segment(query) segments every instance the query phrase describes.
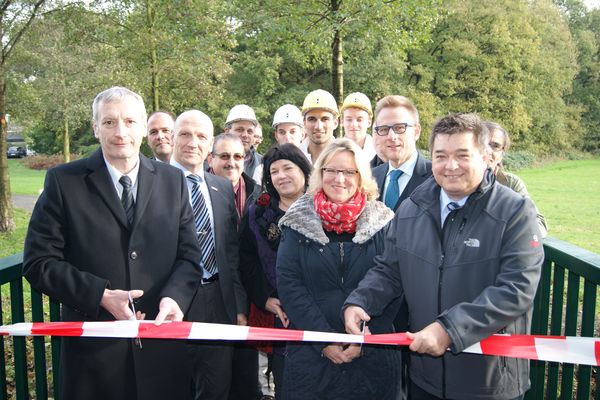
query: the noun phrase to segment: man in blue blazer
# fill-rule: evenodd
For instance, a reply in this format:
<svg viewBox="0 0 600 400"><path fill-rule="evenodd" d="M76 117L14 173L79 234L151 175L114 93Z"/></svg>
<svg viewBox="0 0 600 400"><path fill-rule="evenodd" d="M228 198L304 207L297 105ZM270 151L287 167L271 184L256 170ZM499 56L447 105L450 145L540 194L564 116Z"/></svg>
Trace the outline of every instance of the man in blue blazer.
<svg viewBox="0 0 600 400"><path fill-rule="evenodd" d="M103 321L137 319L181 320L193 297L202 277L196 263L201 254L194 230L192 210L189 205L187 188L182 173L169 165L147 159L138 152L146 131L146 113L142 97L126 88L113 87L97 95L93 103L93 130L102 147L88 158L61 165L48 171L43 192L33 211L25 243L23 273L33 288L46 294L62 304L62 321ZM189 398L190 373L185 341L146 339L140 341L111 338L65 337L61 341L60 398L65 399L142 399ZM135 314L131 300L135 300Z"/></svg>
<svg viewBox="0 0 600 400"><path fill-rule="evenodd" d="M391 209L396 211L402 201L408 197L414 189L431 176L431 162L420 155L416 147L416 141L420 138L421 129L418 111L412 102L406 97L395 95L385 97L378 101L375 111L375 120L374 135L378 135L383 141L383 153L389 161L373 169L373 175L377 182L380 194L379 200L383 202Z"/></svg>
<svg viewBox="0 0 600 400"><path fill-rule="evenodd" d="M203 276L187 316L189 321L246 325L248 308L246 295L239 276L239 249L237 230L238 217L234 201L233 187L230 181L205 171L204 162L212 148L214 135L214 127L209 117L201 111L191 110L183 113L176 119L173 138L174 148L171 164L183 171L187 181L198 237L203 254L196 262ZM193 365L192 374L194 385L194 398L199 399L227 399L231 383L233 348L232 343L218 342L190 342L189 347Z"/></svg>

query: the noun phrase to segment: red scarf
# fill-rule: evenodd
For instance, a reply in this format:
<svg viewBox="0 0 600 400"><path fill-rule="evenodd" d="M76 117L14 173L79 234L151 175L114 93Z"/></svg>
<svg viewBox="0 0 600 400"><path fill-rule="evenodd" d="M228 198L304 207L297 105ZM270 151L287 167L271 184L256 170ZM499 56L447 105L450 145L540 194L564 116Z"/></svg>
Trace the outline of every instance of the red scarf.
<svg viewBox="0 0 600 400"><path fill-rule="evenodd" d="M317 213L321 219L323 228L327 231L334 231L338 234L345 232L354 234L356 230L356 222L359 217L365 208L366 204L366 196L363 192L357 191L354 196L345 203L340 204L329 201L321 188L314 196L314 205Z"/></svg>

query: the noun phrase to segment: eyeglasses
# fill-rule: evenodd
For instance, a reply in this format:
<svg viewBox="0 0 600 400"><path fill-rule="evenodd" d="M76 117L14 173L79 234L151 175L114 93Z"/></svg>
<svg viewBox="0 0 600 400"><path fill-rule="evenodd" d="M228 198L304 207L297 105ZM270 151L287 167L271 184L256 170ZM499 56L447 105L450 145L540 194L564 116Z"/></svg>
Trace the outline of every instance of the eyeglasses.
<svg viewBox="0 0 600 400"><path fill-rule="evenodd" d="M326 167L321 169L323 173L324 176L333 177L337 177L338 174L342 173L345 178L353 178L359 171L351 169L340 169L326 168Z"/></svg>
<svg viewBox="0 0 600 400"><path fill-rule="evenodd" d="M496 142L489 142L489 145L492 150L495 151L503 150L504 148L505 147L501 144Z"/></svg>
<svg viewBox="0 0 600 400"><path fill-rule="evenodd" d="M213 153L213 156L217 157L223 161L226 161L232 158L236 161L240 161L244 159L244 154L238 153L232 153L234 154L226 153Z"/></svg>
<svg viewBox="0 0 600 400"><path fill-rule="evenodd" d="M400 135L405 133L408 127L412 127L416 126L416 124L406 123L396 123L398 124L389 125L385 125L377 126L374 128L376 133L380 136L387 136L389 133L390 129L392 129L394 133Z"/></svg>

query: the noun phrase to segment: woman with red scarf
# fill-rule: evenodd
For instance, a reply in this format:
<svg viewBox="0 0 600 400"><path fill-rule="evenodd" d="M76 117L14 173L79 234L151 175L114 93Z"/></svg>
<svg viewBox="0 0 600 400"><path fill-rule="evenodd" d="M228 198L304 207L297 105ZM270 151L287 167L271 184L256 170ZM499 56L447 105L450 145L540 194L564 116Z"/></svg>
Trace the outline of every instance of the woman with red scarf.
<svg viewBox="0 0 600 400"><path fill-rule="evenodd" d="M294 329L344 333L344 326L341 317L341 308L346 298L374 264L373 259L383 251L384 237L394 213L378 200L377 185L372 178L369 165L358 146L348 139L338 139L329 145L316 161L307 192L293 204L279 222L282 230L277 258L277 285L280 301ZM397 350L389 347L349 345L337 343L287 343L283 382L283 399L396 399L400 364ZM385 314L370 321L368 326L371 333L393 333L393 320L398 308L397 302L390 306Z"/></svg>

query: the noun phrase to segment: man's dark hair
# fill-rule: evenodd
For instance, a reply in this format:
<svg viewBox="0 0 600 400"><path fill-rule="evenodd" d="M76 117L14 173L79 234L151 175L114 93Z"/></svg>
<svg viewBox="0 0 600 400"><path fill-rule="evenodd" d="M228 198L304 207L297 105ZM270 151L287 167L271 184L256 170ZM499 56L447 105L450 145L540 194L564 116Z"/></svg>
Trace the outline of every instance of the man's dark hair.
<svg viewBox="0 0 600 400"><path fill-rule="evenodd" d="M485 152L488 146L489 132L484 121L475 113L452 113L437 120L432 129L429 139L429 147L430 153L433 149L433 145L435 140L438 135L447 135L471 133L474 135L474 141L481 153Z"/></svg>

